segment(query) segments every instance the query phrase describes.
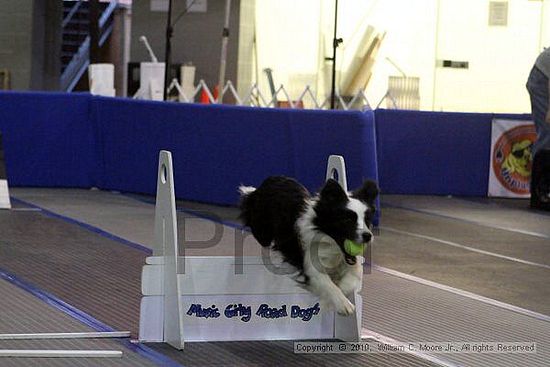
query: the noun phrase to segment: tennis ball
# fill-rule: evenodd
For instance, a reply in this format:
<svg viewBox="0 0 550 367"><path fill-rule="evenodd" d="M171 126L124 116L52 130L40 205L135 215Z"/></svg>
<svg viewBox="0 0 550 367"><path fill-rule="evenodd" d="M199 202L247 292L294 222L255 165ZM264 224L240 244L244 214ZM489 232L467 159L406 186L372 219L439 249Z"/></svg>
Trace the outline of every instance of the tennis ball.
<svg viewBox="0 0 550 367"><path fill-rule="evenodd" d="M361 255L364 251L364 244L359 244L355 242L348 239L347 238L344 242L344 248L346 253L352 256L354 256Z"/></svg>

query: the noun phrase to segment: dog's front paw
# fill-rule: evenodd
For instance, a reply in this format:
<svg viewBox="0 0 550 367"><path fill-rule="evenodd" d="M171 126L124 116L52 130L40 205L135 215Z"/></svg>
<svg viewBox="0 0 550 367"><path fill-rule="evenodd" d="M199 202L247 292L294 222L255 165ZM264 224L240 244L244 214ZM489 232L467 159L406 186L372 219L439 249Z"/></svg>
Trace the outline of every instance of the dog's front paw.
<svg viewBox="0 0 550 367"><path fill-rule="evenodd" d="M355 311L355 306L346 298L344 298L339 301L337 305L335 305L335 309L338 314L342 316L348 316L352 315Z"/></svg>

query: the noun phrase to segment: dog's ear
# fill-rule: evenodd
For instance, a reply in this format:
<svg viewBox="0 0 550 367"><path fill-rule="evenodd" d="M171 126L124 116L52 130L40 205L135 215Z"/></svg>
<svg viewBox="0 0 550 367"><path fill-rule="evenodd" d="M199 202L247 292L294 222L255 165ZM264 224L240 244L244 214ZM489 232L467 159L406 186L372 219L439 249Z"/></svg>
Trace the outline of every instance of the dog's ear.
<svg viewBox="0 0 550 367"><path fill-rule="evenodd" d="M345 202L349 199L346 193L337 181L333 179L327 180L320 193L320 200L330 202Z"/></svg>
<svg viewBox="0 0 550 367"><path fill-rule="evenodd" d="M378 185L372 180L367 180L363 183L362 187L356 190L352 193L352 197L353 197L369 204L373 204L375 200L379 193Z"/></svg>

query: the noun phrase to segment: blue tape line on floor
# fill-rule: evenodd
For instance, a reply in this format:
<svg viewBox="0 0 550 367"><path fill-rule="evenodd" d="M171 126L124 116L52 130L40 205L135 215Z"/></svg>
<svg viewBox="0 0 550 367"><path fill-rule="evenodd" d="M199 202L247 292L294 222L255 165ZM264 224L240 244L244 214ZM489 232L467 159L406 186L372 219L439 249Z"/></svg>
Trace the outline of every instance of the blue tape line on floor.
<svg viewBox="0 0 550 367"><path fill-rule="evenodd" d="M180 364L160 353L145 345L137 343L133 343L129 341L126 341L126 347L138 354L143 356L162 367L185 367Z"/></svg>
<svg viewBox="0 0 550 367"><path fill-rule="evenodd" d="M83 311L67 303L55 296L21 279L15 275L0 268L0 278L10 283L31 294L47 304L90 327L95 330L101 332L108 332L115 331L115 329L100 321ZM132 343L128 340L121 342L125 347L138 354L146 358L159 366L176 367L184 367L165 356L144 345Z"/></svg>
<svg viewBox="0 0 550 367"><path fill-rule="evenodd" d="M60 219L71 224L77 225L92 232L100 235L109 239L116 241L134 249L144 252L147 254L152 254L152 250L140 244L130 241L118 236L91 225L66 216L61 215L39 206L25 201L12 196L11 199L15 202L26 205L33 208L40 209L42 213L53 218Z"/></svg>
<svg viewBox="0 0 550 367"><path fill-rule="evenodd" d="M115 331L113 328L105 324L88 314L65 302L53 295L21 279L14 274L8 272L0 268L0 278L1 278L22 289L30 293L44 302L62 312L81 322L97 331L106 332Z"/></svg>
<svg viewBox="0 0 550 367"><path fill-rule="evenodd" d="M111 332L116 330L88 314L65 302L53 295L21 279L15 275L0 268L0 278L7 281L25 291L31 294L47 304L88 326L97 331L102 332ZM132 351L152 361L160 366L177 367L184 367L165 356L143 345L131 343L130 341L125 341L121 343Z"/></svg>

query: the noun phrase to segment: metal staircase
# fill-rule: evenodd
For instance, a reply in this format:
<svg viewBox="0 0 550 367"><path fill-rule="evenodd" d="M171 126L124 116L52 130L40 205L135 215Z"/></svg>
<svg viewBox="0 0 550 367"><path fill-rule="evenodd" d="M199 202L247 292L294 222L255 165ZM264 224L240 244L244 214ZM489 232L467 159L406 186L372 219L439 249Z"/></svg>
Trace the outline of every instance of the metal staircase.
<svg viewBox="0 0 550 367"><path fill-rule="evenodd" d="M90 40L89 31L90 27L89 16L89 2L80 0L63 0L62 38L61 61L61 75L60 86L61 90L68 92L72 91L86 70L89 64L90 54ZM100 7L101 15L99 21L99 47L103 45L111 34L113 29L113 14L119 3L115 0L108 2L101 2Z"/></svg>

